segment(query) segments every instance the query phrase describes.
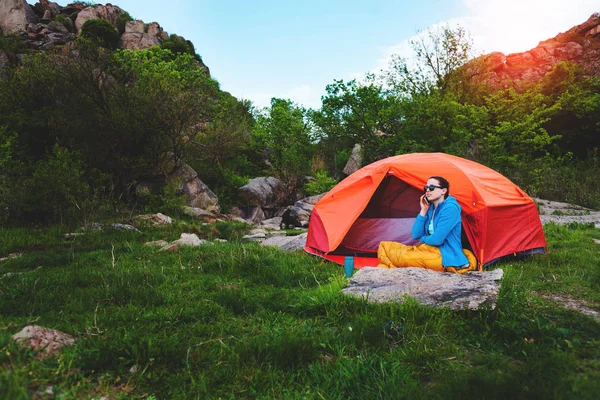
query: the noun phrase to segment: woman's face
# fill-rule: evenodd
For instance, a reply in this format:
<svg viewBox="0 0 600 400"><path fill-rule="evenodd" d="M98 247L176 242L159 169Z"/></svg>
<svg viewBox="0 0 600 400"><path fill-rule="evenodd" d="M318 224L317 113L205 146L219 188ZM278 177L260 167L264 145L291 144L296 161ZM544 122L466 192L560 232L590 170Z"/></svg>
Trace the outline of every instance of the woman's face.
<svg viewBox="0 0 600 400"><path fill-rule="evenodd" d="M427 198L430 202L434 202L438 200L443 200L444 198L444 194L446 193L447 189L443 189L439 187L440 185L439 181L436 179L429 179L427 182L427 186L432 187L430 186L434 186L436 187L432 190L428 189L425 194Z"/></svg>

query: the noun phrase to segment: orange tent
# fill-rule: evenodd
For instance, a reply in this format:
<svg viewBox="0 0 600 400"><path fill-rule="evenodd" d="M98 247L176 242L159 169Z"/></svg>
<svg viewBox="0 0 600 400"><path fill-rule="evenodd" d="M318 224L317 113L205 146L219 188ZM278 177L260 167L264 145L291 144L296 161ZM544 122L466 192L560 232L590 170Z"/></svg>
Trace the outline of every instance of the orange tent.
<svg viewBox="0 0 600 400"><path fill-rule="evenodd" d="M343 180L317 202L312 211L305 250L343 265L344 256L354 255L356 267L377 265L377 249L380 241L395 241L409 245L418 244L411 236L411 228L420 209L419 200L428 178L435 175L443 176L450 182L450 195L455 197L462 208L463 247L472 249L481 267L503 256L520 253L529 254L545 251L547 245L535 202L521 189L501 174L476 162L443 153L414 153L387 158L363 167Z"/></svg>

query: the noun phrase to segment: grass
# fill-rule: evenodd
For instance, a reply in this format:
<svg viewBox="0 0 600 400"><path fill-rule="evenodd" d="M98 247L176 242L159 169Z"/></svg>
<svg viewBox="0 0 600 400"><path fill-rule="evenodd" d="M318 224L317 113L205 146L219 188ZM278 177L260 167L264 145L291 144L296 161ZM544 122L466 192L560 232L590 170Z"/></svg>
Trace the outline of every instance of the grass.
<svg viewBox="0 0 600 400"><path fill-rule="evenodd" d="M246 227L240 224L193 225L180 222L166 228L146 228L141 232L102 232L67 238L59 228L39 230L0 229L0 258L15 252L24 256L0 262L0 397L13 399L44 398L170 399L175 398L282 398L286 399L425 398L502 399L508 398L595 399L600 395L600 322L575 311L565 309L545 296L557 293L586 303L590 307L600 310L600 263L598 256L600 232L585 224L545 225L550 252L530 259L499 264L506 271L496 310L454 311L424 307L410 299L402 304L375 305L339 294L346 283L341 267L300 252L290 254L239 240ZM73 334L78 340L56 357L37 361L32 352L15 345L10 336L31 323ZM178 253L163 253L143 245L147 240L176 240L181 232L193 232L206 239L227 238L228 242L183 249Z"/></svg>

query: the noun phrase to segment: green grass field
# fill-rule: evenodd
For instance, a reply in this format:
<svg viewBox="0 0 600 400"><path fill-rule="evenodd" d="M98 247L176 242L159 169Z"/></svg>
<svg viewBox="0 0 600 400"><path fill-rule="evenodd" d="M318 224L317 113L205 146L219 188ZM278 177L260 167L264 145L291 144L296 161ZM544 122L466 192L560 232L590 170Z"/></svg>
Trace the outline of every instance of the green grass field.
<svg viewBox="0 0 600 400"><path fill-rule="evenodd" d="M600 311L600 243L600 230L584 225L545 226L550 252L533 258L496 264L506 272L496 310L454 311L424 307L409 299L403 304L374 305L340 294L347 282L341 267L300 252L291 254L240 241L245 225L223 223L200 225L179 223L165 228L148 228L141 232L101 232L66 238L58 227L41 230L0 229L0 257L21 252L24 256L0 262L0 398L116 399L241 398L272 399L447 399L600 399L600 322L580 312L567 309L547 296L563 296L585 303L589 309ZM31 324L60 330L78 338L73 346L66 347L59 357L36 361L34 353L15 344L10 336ZM178 253L166 253L142 245L149 240L176 240L181 232L193 232L206 239L225 238L228 242L183 249Z"/></svg>

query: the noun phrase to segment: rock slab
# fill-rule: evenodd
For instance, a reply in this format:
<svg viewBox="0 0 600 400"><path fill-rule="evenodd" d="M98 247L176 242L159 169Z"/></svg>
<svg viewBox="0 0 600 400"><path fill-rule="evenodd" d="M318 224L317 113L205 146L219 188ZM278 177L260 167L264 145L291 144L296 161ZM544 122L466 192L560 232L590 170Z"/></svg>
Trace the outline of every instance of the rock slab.
<svg viewBox="0 0 600 400"><path fill-rule="evenodd" d="M484 304L488 304L491 308L495 308L503 274L503 270L499 269L487 272L471 272L464 274L443 273L419 268L406 268L388 269L373 267L366 267L357 271L350 280L349 286L342 290L344 294L367 299L368 302L376 303L395 302L402 302L405 296L413 297L419 302L426 305L437 307L448 307L453 310L462 309L477 309Z"/></svg>

